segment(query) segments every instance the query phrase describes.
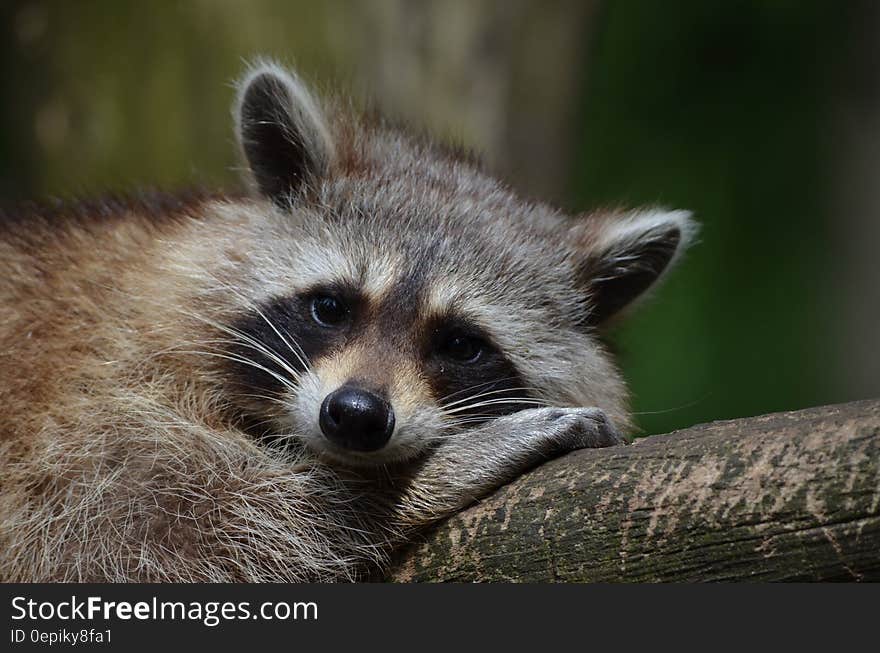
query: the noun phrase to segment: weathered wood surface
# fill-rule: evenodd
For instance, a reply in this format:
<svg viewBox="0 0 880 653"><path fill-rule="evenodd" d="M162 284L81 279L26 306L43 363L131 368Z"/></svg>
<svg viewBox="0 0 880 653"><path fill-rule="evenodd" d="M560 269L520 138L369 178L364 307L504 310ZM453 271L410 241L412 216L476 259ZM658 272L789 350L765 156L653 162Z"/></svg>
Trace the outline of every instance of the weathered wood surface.
<svg viewBox="0 0 880 653"><path fill-rule="evenodd" d="M880 399L703 425L611 449L577 451L541 466L487 499L442 524L400 557L390 576L396 581L727 581L880 580Z"/></svg>

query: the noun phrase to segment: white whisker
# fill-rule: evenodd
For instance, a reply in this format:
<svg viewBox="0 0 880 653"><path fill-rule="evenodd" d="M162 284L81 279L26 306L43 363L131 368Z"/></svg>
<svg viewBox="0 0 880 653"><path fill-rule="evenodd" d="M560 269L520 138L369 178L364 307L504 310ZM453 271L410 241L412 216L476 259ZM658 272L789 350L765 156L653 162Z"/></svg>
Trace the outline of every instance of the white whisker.
<svg viewBox="0 0 880 653"><path fill-rule="evenodd" d="M302 349L299 345L294 349L293 344L285 338L271 321L262 311L257 304L245 296L235 288L212 275L217 283L246 303L250 309L257 313L298 359L304 367L308 368L307 357ZM287 336L294 340L286 330Z"/></svg>
<svg viewBox="0 0 880 653"><path fill-rule="evenodd" d="M265 353L275 355L279 361L282 357L278 353L273 350L269 349L267 345L256 340L247 334L239 330L198 314L181 310L181 313L198 320L223 332L240 339L245 342L255 347L260 348ZM309 365L304 359L291 348L298 361L304 369L308 369Z"/></svg>
<svg viewBox="0 0 880 653"><path fill-rule="evenodd" d="M292 381L265 367L251 360L246 358L223 354L216 352L197 350L177 350L181 353L197 355L201 355L212 356L236 362L256 368L272 376L290 390L297 390L296 386Z"/></svg>
<svg viewBox="0 0 880 653"><path fill-rule="evenodd" d="M516 379L518 377L512 376L495 379L470 386L465 388L448 394L442 397L438 401L441 403L445 402L456 396L488 386L489 388L500 383Z"/></svg>
<svg viewBox="0 0 880 653"><path fill-rule="evenodd" d="M264 346L257 342L240 342L232 340L222 340L218 339L208 340L200 340L198 344L216 344L235 345L245 347L267 356L270 360L278 365L286 372L294 378L300 377L300 372L295 369L286 361L275 353L274 350Z"/></svg>
<svg viewBox="0 0 880 653"><path fill-rule="evenodd" d="M533 389L526 387L511 387L513 388L508 388L490 391L481 393L463 398L453 402L442 404L443 409L447 409L460 404L477 400L484 397L510 392L521 391L529 391Z"/></svg>
<svg viewBox="0 0 880 653"><path fill-rule="evenodd" d="M496 399L478 402L458 407L452 410L444 410L445 415L453 415L457 413L490 406L513 405L526 405L542 407L549 406L548 402L530 397Z"/></svg>

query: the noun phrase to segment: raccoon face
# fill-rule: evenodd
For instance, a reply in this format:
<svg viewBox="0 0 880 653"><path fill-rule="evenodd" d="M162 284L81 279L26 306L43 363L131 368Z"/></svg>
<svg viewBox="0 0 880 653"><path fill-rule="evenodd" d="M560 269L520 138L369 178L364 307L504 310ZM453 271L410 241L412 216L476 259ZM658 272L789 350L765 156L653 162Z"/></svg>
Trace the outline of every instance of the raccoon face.
<svg viewBox="0 0 880 653"><path fill-rule="evenodd" d="M247 363L237 364L234 378L241 394L280 397L283 410L275 413L263 435L292 433L315 453L344 464L385 464L417 458L453 429L464 428L541 402L529 391L516 366L496 340L481 316L468 313L463 303L432 304L433 275L416 278L414 268L398 276L405 263L403 256L391 267L386 258L372 267L362 258L355 266L335 264L336 276L304 279L290 285L293 292L269 299L234 323L233 329L258 345L243 344L232 356ZM302 257L323 257L329 245L307 240L303 233L298 241ZM253 419L264 418L258 406Z"/></svg>
<svg viewBox="0 0 880 653"><path fill-rule="evenodd" d="M256 433L303 444L318 455L344 465L379 465L414 459L425 454L451 431L469 428L494 417L533 406L598 405L620 426L626 426L625 391L619 376L594 333L652 285L679 255L695 229L685 212L647 211L569 218L546 206L526 203L464 159L315 99L294 76L273 64L256 66L240 84L235 113L238 139L262 210L249 276L254 280L253 301L230 329L241 336L234 352L233 382L241 395L257 398L246 405Z"/></svg>

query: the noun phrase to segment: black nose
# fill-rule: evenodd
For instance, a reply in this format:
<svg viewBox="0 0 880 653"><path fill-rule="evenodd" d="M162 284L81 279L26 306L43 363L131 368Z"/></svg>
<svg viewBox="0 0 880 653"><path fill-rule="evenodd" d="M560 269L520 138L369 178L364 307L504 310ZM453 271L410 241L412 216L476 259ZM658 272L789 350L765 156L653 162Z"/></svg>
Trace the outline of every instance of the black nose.
<svg viewBox="0 0 880 653"><path fill-rule="evenodd" d="M319 418L320 427L326 437L340 447L357 451L374 451L382 448L389 440L393 432L395 420L391 406L381 397L369 391L349 386L343 386L327 396L321 406Z"/></svg>

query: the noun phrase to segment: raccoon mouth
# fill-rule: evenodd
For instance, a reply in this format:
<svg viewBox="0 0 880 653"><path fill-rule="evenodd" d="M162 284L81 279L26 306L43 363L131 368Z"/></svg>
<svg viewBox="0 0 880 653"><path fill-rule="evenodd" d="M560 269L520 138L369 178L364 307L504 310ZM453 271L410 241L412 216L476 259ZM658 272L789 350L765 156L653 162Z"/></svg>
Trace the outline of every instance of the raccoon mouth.
<svg viewBox="0 0 880 653"><path fill-rule="evenodd" d="M321 458L332 464L337 464L344 467L357 468L388 466L410 463L425 454L425 447L419 445L419 441L410 437L398 428L387 443L381 447L368 450L337 443L322 434L316 434L307 440L307 446Z"/></svg>

